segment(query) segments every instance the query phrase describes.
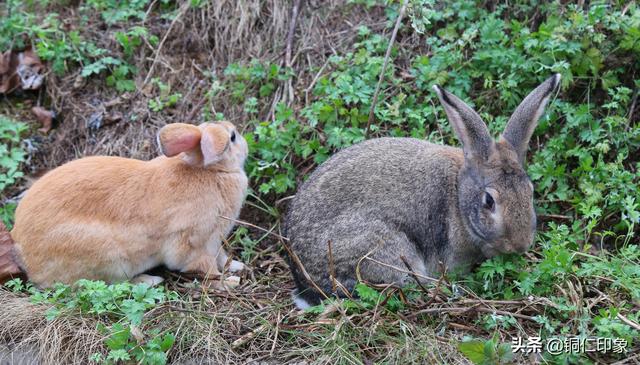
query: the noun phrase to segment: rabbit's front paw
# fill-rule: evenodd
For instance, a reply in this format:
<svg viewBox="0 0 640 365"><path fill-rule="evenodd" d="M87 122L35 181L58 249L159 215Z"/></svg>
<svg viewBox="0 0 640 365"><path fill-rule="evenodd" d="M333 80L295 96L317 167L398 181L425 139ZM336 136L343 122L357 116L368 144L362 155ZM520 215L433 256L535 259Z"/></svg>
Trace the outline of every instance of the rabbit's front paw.
<svg viewBox="0 0 640 365"><path fill-rule="evenodd" d="M240 285L240 277L236 276L230 276L226 278L225 278L223 282L225 287L231 289L235 288Z"/></svg>
<svg viewBox="0 0 640 365"><path fill-rule="evenodd" d="M222 290L233 289L239 286L241 281L240 277L236 276L229 276L222 279L214 279L206 280L202 283L203 287L218 290Z"/></svg>
<svg viewBox="0 0 640 365"><path fill-rule="evenodd" d="M242 262L236 260L232 260L229 266L228 271L234 273L243 271L246 267Z"/></svg>

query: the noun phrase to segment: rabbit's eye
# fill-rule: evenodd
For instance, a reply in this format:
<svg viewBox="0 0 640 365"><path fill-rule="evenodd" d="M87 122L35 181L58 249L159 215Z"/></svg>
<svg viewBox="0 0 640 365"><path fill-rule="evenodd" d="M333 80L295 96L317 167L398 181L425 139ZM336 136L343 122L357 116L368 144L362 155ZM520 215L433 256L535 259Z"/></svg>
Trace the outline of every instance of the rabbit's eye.
<svg viewBox="0 0 640 365"><path fill-rule="evenodd" d="M231 135L230 139L232 143L235 142L236 138L236 134L234 130L231 134Z"/></svg>
<svg viewBox="0 0 640 365"><path fill-rule="evenodd" d="M483 202L484 208L488 209L489 210L493 210L495 205L495 203L493 197L487 192L486 191L483 197Z"/></svg>

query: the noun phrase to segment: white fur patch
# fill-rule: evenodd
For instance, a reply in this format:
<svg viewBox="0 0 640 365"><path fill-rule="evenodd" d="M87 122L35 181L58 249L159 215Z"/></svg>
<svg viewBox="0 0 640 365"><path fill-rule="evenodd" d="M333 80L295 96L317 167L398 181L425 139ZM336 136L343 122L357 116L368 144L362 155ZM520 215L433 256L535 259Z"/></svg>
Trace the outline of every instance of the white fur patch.
<svg viewBox="0 0 640 365"><path fill-rule="evenodd" d="M163 282L164 280L162 277L149 275L147 274L140 274L130 281L134 284L145 283L149 285L150 286L155 286Z"/></svg>
<svg viewBox="0 0 640 365"><path fill-rule="evenodd" d="M301 310L305 310L311 307L310 303L309 303L305 300L299 296L297 290L295 290L292 294L292 299L296 307Z"/></svg>
<svg viewBox="0 0 640 365"><path fill-rule="evenodd" d="M229 266L229 271L232 272L239 272L245 269L245 265L241 262L234 260L233 259Z"/></svg>

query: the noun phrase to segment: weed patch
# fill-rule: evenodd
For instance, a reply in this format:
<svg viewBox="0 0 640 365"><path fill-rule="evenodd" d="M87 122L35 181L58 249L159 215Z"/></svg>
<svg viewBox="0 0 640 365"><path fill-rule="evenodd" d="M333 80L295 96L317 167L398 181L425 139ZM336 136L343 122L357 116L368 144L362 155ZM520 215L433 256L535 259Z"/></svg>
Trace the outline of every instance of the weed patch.
<svg viewBox="0 0 640 365"><path fill-rule="evenodd" d="M293 58L288 68L282 60L291 5L280 1L193 1L189 2L89 0L78 6L59 1L8 1L0 5L0 52L32 46L51 71L38 103L50 104L63 121L47 135L39 135L19 117L24 102L5 97L0 107L0 179L3 201L0 216L10 226L27 156L21 140L27 137L42 141L30 160L29 170L54 167L77 156L104 154L147 159L158 154L152 143L156 129L170 121L200 122L227 119L241 126L251 152L246 167L252 187L242 219L264 229L240 225L229 239L230 251L252 266L235 292L210 291L200 285L202 278L165 273L168 279L164 288L83 281L42 291L15 280L0 292L0 303L7 311L0 313L0 340L34 349L44 363L143 363L152 364L198 362L241 363L265 361L327 363L462 363L604 363L638 357L640 324L640 116L639 95L640 15L639 5L595 1L583 3L520 1L509 3L457 0L444 5L432 0L410 0L384 75L380 74L400 4L394 1L360 0L304 6L293 39ZM526 167L535 187L538 227L534 248L523 256L499 256L485 262L469 275L446 274L431 286L398 288L359 284L354 299L328 300L304 313L293 309L289 294L294 287L284 260L281 221L292 193L311 172L335 152L364 140L375 87L382 75L381 88L368 138L388 136L421 138L440 144L459 145L431 88L436 83L474 105L494 134L503 129L508 116L528 91L555 72L562 74L561 91L551 102L534 133ZM611 338L625 341L627 353L602 352L514 353L514 338L549 340ZM89 127L88 120L105 120L114 114L122 115L118 123Z"/></svg>

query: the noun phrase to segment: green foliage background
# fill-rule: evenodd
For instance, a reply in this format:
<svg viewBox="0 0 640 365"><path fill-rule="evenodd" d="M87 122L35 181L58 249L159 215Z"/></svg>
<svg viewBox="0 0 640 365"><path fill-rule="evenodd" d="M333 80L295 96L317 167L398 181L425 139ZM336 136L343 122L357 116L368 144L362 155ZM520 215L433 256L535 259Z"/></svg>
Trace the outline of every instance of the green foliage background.
<svg viewBox="0 0 640 365"><path fill-rule="evenodd" d="M542 336L622 337L632 345L640 333L617 317L621 310L637 323L640 297L640 254L638 235L640 223L640 119L635 105L640 84L640 11L634 3L624 8L623 3L592 2L584 9L572 4L519 1L488 10L472 1L453 1L444 6L428 1L410 1L409 22L403 32L420 34L423 43L419 49L404 49L401 43L394 47L382 86L381 102L375 108L376 123L372 127L374 135L425 138L436 143L459 145L430 86L440 84L475 107L496 137L503 128L510 114L529 91L553 73L562 74L562 87L557 99L550 104L532 139L527 169L535 185L538 215L561 218L543 222L534 254L527 257L501 256L483 263L471 278L459 278L486 299L509 299L529 296L549 298L553 304L545 315L538 317ZM295 188L300 160L319 165L334 151L364 140L370 105L388 44L388 37L361 26L353 51L330 57L331 72L320 77L313 91L314 100L297 111L279 104L274 121L256 121L255 130L248 134L253 155L248 172L259 184L261 194L281 194ZM256 61L248 65L231 65L227 70L230 87L259 99L265 96L264 88L278 75L285 77L285 70ZM589 310L572 304L562 283L575 281L600 289L615 299L607 307ZM482 324L489 330L514 326L513 319L487 316ZM392 3L386 8L390 30L397 15L398 3ZM586 357L570 354L549 361L586 361ZM251 108L245 108L249 118L252 114Z"/></svg>
<svg viewBox="0 0 640 365"><path fill-rule="evenodd" d="M562 90L546 111L532 139L527 169L535 185L537 212L542 218L534 249L528 256L502 256L486 261L470 276L455 279L485 299L546 298L550 304L545 314L536 317L539 336L621 337L637 350L640 333L620 317L639 323L640 293L640 116L637 98L640 87L640 9L635 2L593 1L582 7L575 4L519 0L504 4L497 2L412 0L383 80L371 136L415 137L449 145L459 145L430 86L439 84L474 106L496 136L504 127L509 115L528 92L555 72L562 74ZM387 22L383 32L360 26L353 48L330 57L325 67L310 70L319 75L307 101L299 105L278 104L271 119L263 121L261 111L270 104L279 84L296 78L295 71L263 59L229 65L220 77L208 79L210 100L223 97L243 106L251 155L246 168L255 188L253 195L274 217L283 214L274 207L274 201L293 193L306 174L338 150L364 140L368 114L399 5L397 1L349 0L350 5L366 9L383 8ZM0 52L8 49L26 33L33 40L39 54L57 75L80 69L83 78L103 77L106 85L120 92L135 90L133 56L144 41L154 48L159 40L142 27L126 28L129 19L144 19L147 0L126 1L91 0L83 4L85 11L98 11L107 23L122 25L115 37L123 57L112 56L76 31L66 31L55 13L38 22L30 10L33 2L9 1L6 6L13 11L0 23ZM0 185L3 189L20 178L19 165L25 158L18 141L25 126L0 118ZM46 301L92 314L83 305L82 293L121 290L84 282L77 291L61 287L59 294L46 293ZM95 358L102 362L137 356L135 346L112 335L126 332L126 327L111 327L110 358ZM156 78L161 94L148 104L156 113L173 106L182 96ZM510 316L486 315L476 324L487 331L517 330L517 322ZM349 310L362 311L377 307L381 296L373 289L360 286L361 302L344 304ZM256 243L242 229L234 236L246 259L255 256ZM592 361L585 355L567 354L545 358L552 363L581 363ZM594 307L585 307L566 294L577 287L581 298L608 297ZM151 349L161 363L173 339L166 336ZM491 356L505 353L504 346L492 338L474 347L494 349ZM224 119L224 113L206 107L201 117L206 120ZM392 312L405 310L399 300L390 300L385 309ZM163 0L160 8L170 17L176 4ZM3 219L9 223L14 205L2 207ZM136 286L117 298L130 298L143 289ZM141 301L140 314L157 303ZM117 320L133 323L127 310Z"/></svg>

